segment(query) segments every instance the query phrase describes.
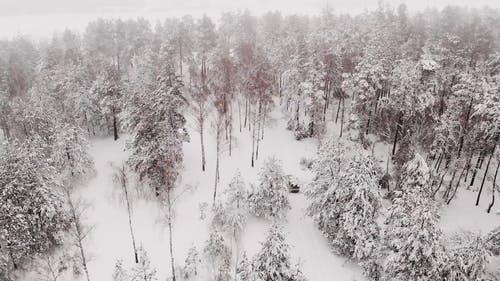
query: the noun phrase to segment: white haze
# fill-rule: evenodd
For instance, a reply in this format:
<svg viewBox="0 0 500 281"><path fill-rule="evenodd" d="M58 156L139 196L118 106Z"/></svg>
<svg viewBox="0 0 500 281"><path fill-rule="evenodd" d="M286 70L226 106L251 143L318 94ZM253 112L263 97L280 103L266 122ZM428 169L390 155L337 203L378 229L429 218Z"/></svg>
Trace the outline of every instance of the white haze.
<svg viewBox="0 0 500 281"><path fill-rule="evenodd" d="M37 38L50 36L55 32L59 32L69 29L80 31L91 21L97 18L122 18L122 19L143 17L154 23L167 17L178 17L189 14L195 17L199 17L205 14L217 19L222 12L239 11L249 9L254 15L259 15L268 11L279 10L284 14L318 14L327 6L331 7L335 12L355 14L374 9L378 6L378 0L255 0L251 1L237 0L103 0L88 0L84 1L68 0L0 0L0 38L9 38L19 35L27 35ZM447 5L457 5L478 8L486 6L500 8L500 1L494 0L416 0L409 1L395 0L385 0L386 4L395 7L401 3L405 3L410 11L416 11L428 8L435 8L440 9Z"/></svg>

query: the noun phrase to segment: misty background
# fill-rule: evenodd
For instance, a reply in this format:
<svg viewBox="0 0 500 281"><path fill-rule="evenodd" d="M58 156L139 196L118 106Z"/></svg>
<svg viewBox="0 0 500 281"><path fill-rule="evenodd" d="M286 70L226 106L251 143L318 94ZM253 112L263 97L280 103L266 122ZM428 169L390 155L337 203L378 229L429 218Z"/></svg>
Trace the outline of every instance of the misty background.
<svg viewBox="0 0 500 281"><path fill-rule="evenodd" d="M374 9L379 5L379 0L255 0L251 1L237 0L102 0L43 0L0 0L0 38L10 38L20 35L29 35L35 38L51 36L55 32L60 32L66 29L83 30L88 22L98 18L134 18L143 17L153 22L160 21L167 17L178 17L188 14L199 17L205 14L218 19L221 13L248 9L256 16L268 11L278 10L285 14L318 14L326 7L330 7L334 12L355 14ZM415 1L385 0L383 4L395 7L402 3L406 4L410 13L428 8L435 8L440 9L448 5L467 6L471 8L480 8L487 6L494 8L500 8L500 1L494 0L419 0Z"/></svg>

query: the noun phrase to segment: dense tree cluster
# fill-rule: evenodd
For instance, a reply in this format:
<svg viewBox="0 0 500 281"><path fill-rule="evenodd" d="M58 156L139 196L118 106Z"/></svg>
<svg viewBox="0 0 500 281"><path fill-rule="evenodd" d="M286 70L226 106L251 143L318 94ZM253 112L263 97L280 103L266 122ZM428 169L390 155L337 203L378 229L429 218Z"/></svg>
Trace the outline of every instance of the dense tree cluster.
<svg viewBox="0 0 500 281"><path fill-rule="evenodd" d="M288 118L287 126L298 140L314 136L323 144L312 168L315 175L312 185L309 213L337 251L364 264L370 276L380 277L377 272L392 280L415 279L466 278L455 272L457 268L470 279L478 278L482 271L484 253L474 248L471 236L464 237L463 248L443 246L440 231L436 225L439 194L448 205L463 182L478 189L477 206L495 164L490 211L494 203L499 162L497 148L500 135L500 15L497 10L452 7L409 14L404 4L394 8L381 4L378 9L355 16L334 14L328 9L315 16L282 15L272 11L258 18L248 12L224 13L217 24L206 16L196 19L190 16L169 19L153 24L146 20L97 20L90 23L82 34L66 31L38 43L22 37L0 41L0 202L0 226L9 225L0 229L0 278L12 279L12 271L37 254L42 254L62 242L58 234L73 228L77 239L82 240L77 207L71 196L72 187L94 171L88 143L88 137L111 136L116 140L126 134L130 136L128 165L141 179L142 189L155 195L167 207L173 281L175 277L171 232L174 200L171 196L183 164L183 143L190 140L185 126L191 118L200 137L201 170L214 165L214 209L217 228L203 253L221 265L228 264L222 233L231 234L235 241L245 224L247 211L266 218L282 219L289 206L285 176L278 161L266 160L256 189L248 195L240 176L234 177L224 202L218 196L221 153L232 153L234 132L248 130L252 142L247 161L253 167L259 159L259 149L273 111L279 103ZM391 205L384 230L376 222L382 202L376 185L380 173L371 158L360 152L349 158L345 155L348 150L361 150L326 140L331 122L340 123L340 138L346 129L356 133L354 137L364 149L380 141L389 142L393 177L396 188L390 193ZM261 279L291 278L276 266L273 276L258 275ZM208 129L214 130L214 148L205 145ZM281 243L279 231L273 228L269 243ZM462 260L473 258L466 252L477 251L475 266ZM229 276L226 268L213 274L221 280ZM443 260L455 263L457 267L440 267ZM214 149L214 159L207 159L207 149ZM236 271L247 277L246 264ZM493 233L485 245L495 244ZM382 256L395 263L380 263ZM197 271L189 266L186 271L191 275ZM258 267L267 270L269 263Z"/></svg>

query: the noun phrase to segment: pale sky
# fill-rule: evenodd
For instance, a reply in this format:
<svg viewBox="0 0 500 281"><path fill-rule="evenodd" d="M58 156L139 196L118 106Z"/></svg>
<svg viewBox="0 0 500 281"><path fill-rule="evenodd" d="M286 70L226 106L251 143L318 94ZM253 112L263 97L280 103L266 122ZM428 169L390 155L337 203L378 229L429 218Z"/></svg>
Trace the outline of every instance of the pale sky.
<svg viewBox="0 0 500 281"><path fill-rule="evenodd" d="M366 9L372 10L377 7L378 0L254 0L250 1L238 0L0 0L0 38L10 37L22 34L26 34L36 37L50 36L55 31L61 31L67 28L79 30L83 29L88 22L98 17L113 17L130 18L143 17L153 20L161 19L170 16L181 16L185 14L191 14L196 17L206 14L215 18L219 16L221 12L249 9L252 13L258 15L271 10L279 10L284 14L294 13L307 14L319 13L327 5L333 8L335 12L344 13L359 13ZM481 8L479 7L488 6L500 9L500 0L387 0L383 2L395 6L405 2L410 11L422 10L428 7L442 8L447 5L457 5Z"/></svg>

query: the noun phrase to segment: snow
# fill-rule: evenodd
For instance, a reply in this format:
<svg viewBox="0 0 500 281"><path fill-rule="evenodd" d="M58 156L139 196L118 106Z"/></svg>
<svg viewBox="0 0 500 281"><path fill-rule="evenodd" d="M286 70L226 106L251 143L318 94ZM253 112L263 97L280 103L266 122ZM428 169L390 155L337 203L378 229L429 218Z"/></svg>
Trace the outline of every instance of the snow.
<svg viewBox="0 0 500 281"><path fill-rule="evenodd" d="M120 190L112 181L114 171L112 165L118 166L127 159L128 154L125 150L125 137L123 136L116 142L109 138L93 140L91 151L96 166L97 174L90 182L79 188L78 193L90 206L86 213L86 223L94 227L87 243L87 250L91 258L89 265L91 279L102 281L111 280L114 264L118 259L122 259L126 268L134 265L131 239L128 227L126 209L117 198ZM209 219L200 220L200 204L205 203L211 206L214 186L215 148L215 138L212 132L208 132L206 139L207 157L207 168L205 172L201 172L200 142L198 134L190 127L191 142L184 145L184 170L176 190L179 198L175 205L173 242L176 265L183 266L189 248L195 245L200 252L208 235ZM233 148L231 157L227 150L222 153L220 166L221 178L218 189L220 195L238 169L240 171L247 187L250 188L250 183L257 184L257 176L264 159L273 155L282 162L285 173L294 175L301 183L307 183L312 176L310 172L302 169L299 163L301 158L314 156L318 146L317 141L310 139L299 142L295 141L291 132L285 130L285 122L279 112L273 112L264 133L264 140L260 143L259 156L254 168L250 167L251 144L251 135L247 128L239 132L239 121L235 120ZM287 237L287 242L291 245L292 263L299 262L306 277L311 281L331 280L334 275L338 281L364 280L360 267L333 253L328 243L305 212L308 203L303 193L306 187L302 184L300 194L289 194L292 208L289 212L284 227ZM160 208L152 200L138 199L133 203L133 222L137 244L143 246L148 252L153 266L158 270L158 280L164 280L170 274L168 243L168 235ZM249 258L257 253L271 223L251 217L242 235L239 253L246 251Z"/></svg>
<svg viewBox="0 0 500 281"><path fill-rule="evenodd" d="M236 171L240 171L247 187L252 183L257 184L258 174L264 159L273 156L282 161L284 173L294 175L301 184L301 191L297 194L289 194L291 208L284 223L287 241L291 245L292 263L299 263L305 276L311 281L331 280L334 275L338 281L365 280L359 266L334 253L323 236L305 212L308 202L303 194L313 174L299 166L301 158L310 158L314 156L318 147L317 141L312 139L296 141L291 132L285 130L285 119L278 110L273 112L264 133L264 140L260 143L259 156L254 168L250 167L251 143L251 135L247 128L239 132L239 123L237 117L234 123L233 131L234 135L232 156L227 149L222 152L220 166L221 180L218 186L218 195L222 196L223 190L228 184ZM91 153L95 162L97 173L96 177L78 189L78 193L89 205L85 222L94 228L87 242L87 250L91 258L89 265L90 275L93 280L105 281L110 280L115 262L119 259L123 260L125 267L134 266L132 246L127 221L126 207L116 198L121 191L112 181L114 171L112 165L119 165L127 159L128 154L125 150L126 136L122 136L116 143L110 138L92 140ZM191 141L184 145L184 169L176 189L179 197L174 207L174 253L176 265L183 266L189 248L195 245L200 253L208 236L209 217L201 220L200 204L206 203L208 207L204 213L209 213L213 195L215 166L215 137L212 131L206 130L207 168L205 172L201 172L200 139L194 128L189 128ZM152 264L158 270L158 280L164 280L170 274L168 243L168 234L160 207L151 200L136 199L133 208L133 221L137 244L142 246L148 251ZM485 212L490 199L489 191L484 193L480 206L473 206L477 193L461 188L450 205L442 205L440 225L445 235L461 230L472 230L485 234L499 224L499 217L494 206L491 215ZM239 249L241 255L245 250L249 258L253 257L259 250L271 223L251 216L242 234ZM378 142L373 146L372 153L376 156L384 170L390 145ZM489 266L490 271L500 267L500 259L493 259ZM338 137L339 125L329 124L332 134Z"/></svg>

